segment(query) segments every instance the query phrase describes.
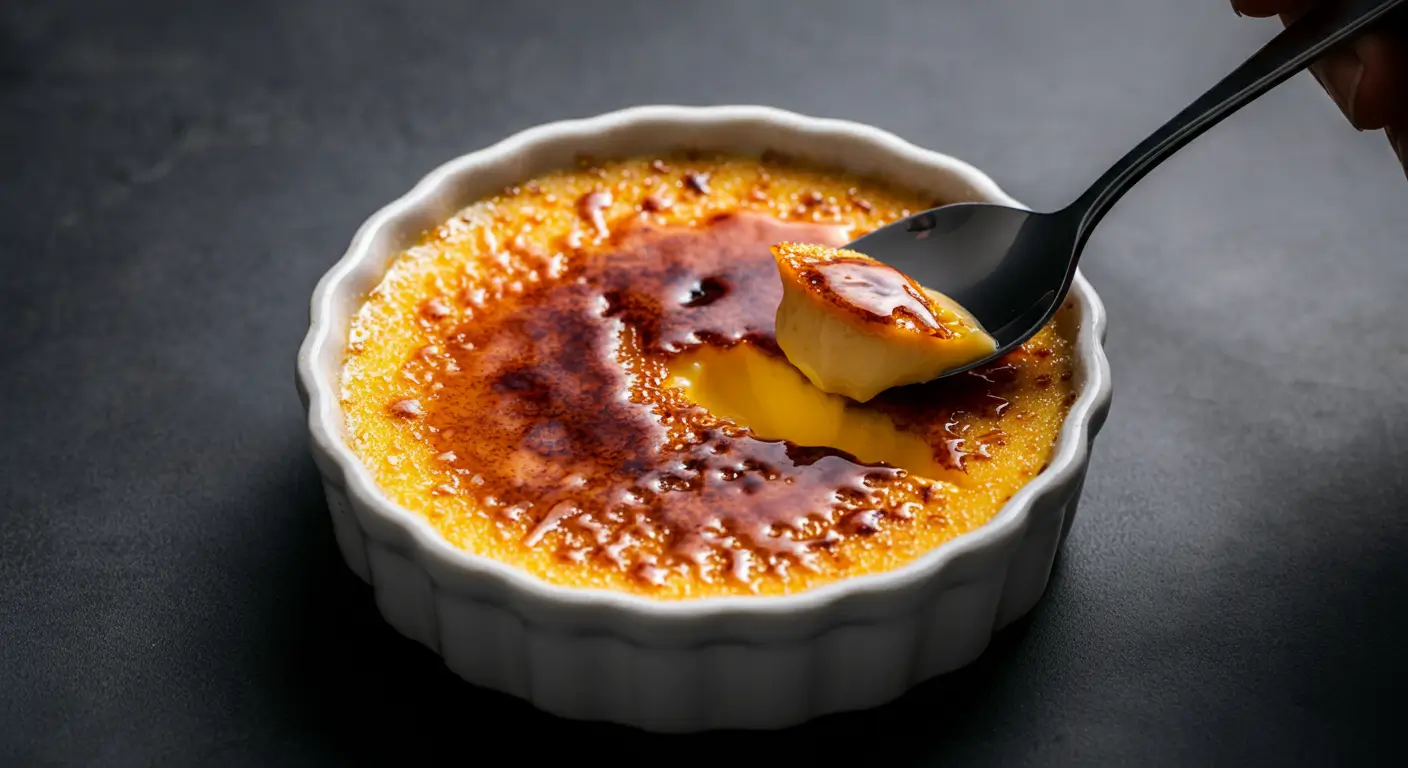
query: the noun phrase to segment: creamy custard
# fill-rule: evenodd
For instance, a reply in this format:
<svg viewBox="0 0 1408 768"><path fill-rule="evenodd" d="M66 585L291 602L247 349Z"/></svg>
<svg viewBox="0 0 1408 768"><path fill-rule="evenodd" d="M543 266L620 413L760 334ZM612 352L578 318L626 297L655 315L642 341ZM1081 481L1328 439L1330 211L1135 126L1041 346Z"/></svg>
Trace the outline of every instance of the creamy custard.
<svg viewBox="0 0 1408 768"><path fill-rule="evenodd" d="M1071 400L1073 318L1068 310L1016 352L965 375L883 391L865 404L815 388L779 349L775 322L784 291L770 247L786 242L837 246L937 201L875 182L781 160L694 155L593 163L543 176L467 207L398 258L353 321L342 382L349 440L388 497L425 517L449 542L558 584L619 590L667 599L733 594L781 594L903 565L934 547L986 523L1019 488L1043 468Z"/></svg>
<svg viewBox="0 0 1408 768"><path fill-rule="evenodd" d="M783 285L783 297L777 313L775 336L786 357L819 389L865 402L889 388L931 381L950 370L976 363L996 351L996 342L968 311L946 296L922 285L894 268L858 252L809 244L784 243L772 248Z"/></svg>

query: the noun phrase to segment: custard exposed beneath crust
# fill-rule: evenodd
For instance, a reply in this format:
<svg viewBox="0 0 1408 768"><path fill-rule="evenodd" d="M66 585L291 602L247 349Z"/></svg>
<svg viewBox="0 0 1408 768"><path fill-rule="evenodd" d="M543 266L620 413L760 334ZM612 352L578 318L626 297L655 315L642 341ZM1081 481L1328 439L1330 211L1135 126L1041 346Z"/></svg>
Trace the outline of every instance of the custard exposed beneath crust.
<svg viewBox="0 0 1408 768"><path fill-rule="evenodd" d="M970 313L948 297L920 285L897 269L858 252L810 244L785 243L772 247L784 288L776 319L776 341L790 360L817 388L865 403L886 389L929 381L950 370L974 363L994 353L997 344Z"/></svg>
<svg viewBox="0 0 1408 768"><path fill-rule="evenodd" d="M883 392L865 405L815 389L782 355L773 328L783 289L769 247L785 241L838 246L935 201L873 182L770 159L683 156L591 164L541 177L466 208L398 258L353 321L342 382L349 441L390 499L422 515L452 543L558 584L620 590L666 599L735 594L781 594L903 565L948 539L980 527L1044 465L1071 400L1073 318L1069 310L1015 353L966 375Z"/></svg>

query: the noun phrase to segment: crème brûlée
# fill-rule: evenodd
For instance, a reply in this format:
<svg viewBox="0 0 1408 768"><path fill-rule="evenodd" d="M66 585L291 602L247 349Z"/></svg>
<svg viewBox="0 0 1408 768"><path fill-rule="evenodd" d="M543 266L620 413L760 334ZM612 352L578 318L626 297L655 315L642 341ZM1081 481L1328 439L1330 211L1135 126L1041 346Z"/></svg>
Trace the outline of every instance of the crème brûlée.
<svg viewBox="0 0 1408 768"><path fill-rule="evenodd" d="M784 289L776 320L775 338L788 359L819 389L865 402L891 387L928 382L951 370L979 362L996 351L996 343L971 313L948 297L919 284L895 268L858 252L812 244L785 243L772 247Z"/></svg>
<svg viewBox="0 0 1408 768"><path fill-rule="evenodd" d="M352 321L341 383L348 440L388 498L422 516L451 544L559 585L617 590L663 599L793 593L858 575L894 569L989 521L1015 492L1043 469L1073 398L1072 351L1076 319L1070 306L1020 349L965 374L881 391L864 403L817 388L780 349L776 325L784 288L771 247L786 243L836 247L937 201L886 184L778 158L684 155L594 162L544 175L468 206L398 257Z"/></svg>

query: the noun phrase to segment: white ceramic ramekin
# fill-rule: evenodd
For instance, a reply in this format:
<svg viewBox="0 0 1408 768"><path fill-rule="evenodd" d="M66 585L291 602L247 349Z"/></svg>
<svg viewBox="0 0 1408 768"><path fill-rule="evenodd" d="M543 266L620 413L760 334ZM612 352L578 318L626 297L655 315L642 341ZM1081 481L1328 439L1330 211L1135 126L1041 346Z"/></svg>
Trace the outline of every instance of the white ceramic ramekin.
<svg viewBox="0 0 1408 768"><path fill-rule="evenodd" d="M572 163L577 154L608 158L688 148L754 153L770 149L859 173L876 175L944 199L1017 203L984 174L959 160L921 149L872 127L758 107L638 108L537 127L438 167L405 195L371 217L356 234L346 254L320 281L312 297L310 329L298 355L297 378L338 544L350 568L372 585L380 612L397 630L439 652L450 669L472 683L524 698L543 710L570 718L610 721L656 731L782 728L823 714L879 706L926 679L967 664L981 654L995 631L1029 611L1044 593L1056 552L1074 517L1094 438L1109 411L1110 375L1102 345L1106 317L1096 293L1079 274L1071 293L1080 315L1075 382L1078 392L1047 468L1018 492L991 522L892 572L854 578L793 596L716 598L668 603L616 592L560 587L450 545L420 516L388 500L345 441L338 381L350 319L399 251L466 204L536 174Z"/></svg>

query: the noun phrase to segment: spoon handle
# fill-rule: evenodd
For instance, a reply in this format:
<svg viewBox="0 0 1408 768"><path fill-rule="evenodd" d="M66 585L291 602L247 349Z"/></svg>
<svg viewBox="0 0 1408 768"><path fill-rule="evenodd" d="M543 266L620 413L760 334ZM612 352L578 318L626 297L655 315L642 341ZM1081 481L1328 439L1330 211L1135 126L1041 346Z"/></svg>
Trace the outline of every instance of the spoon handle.
<svg viewBox="0 0 1408 768"><path fill-rule="evenodd" d="M1066 212L1081 214L1077 231L1078 245L1082 245L1100 219L1131 186L1166 158L1221 120L1306 67L1335 45L1353 36L1407 0L1331 0L1321 4L1294 22L1237 68L1126 155L1095 182Z"/></svg>

